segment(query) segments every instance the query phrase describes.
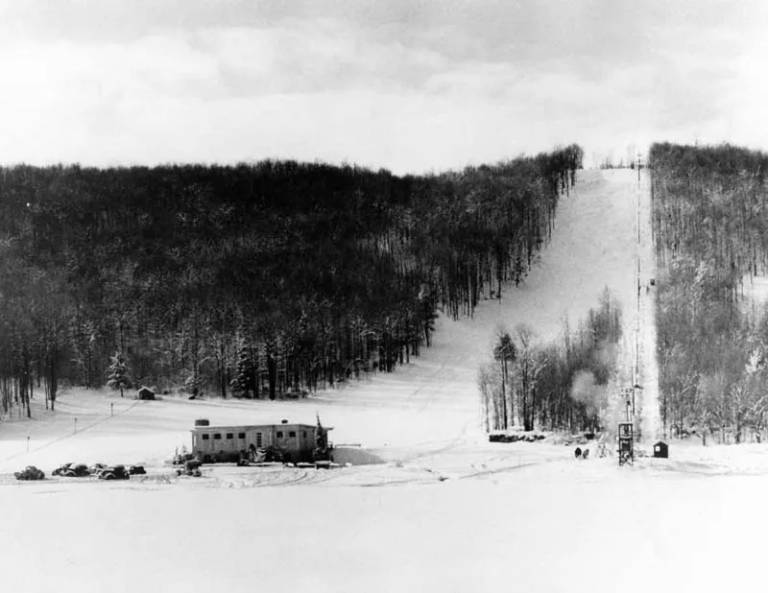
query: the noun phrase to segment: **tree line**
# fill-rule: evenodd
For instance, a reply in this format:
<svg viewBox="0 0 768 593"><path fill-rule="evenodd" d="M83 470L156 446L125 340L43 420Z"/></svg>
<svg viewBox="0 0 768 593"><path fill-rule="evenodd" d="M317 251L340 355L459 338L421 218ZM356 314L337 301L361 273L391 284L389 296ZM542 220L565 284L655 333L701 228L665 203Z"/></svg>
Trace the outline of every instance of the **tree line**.
<svg viewBox="0 0 768 593"><path fill-rule="evenodd" d="M504 431L514 428L530 431L535 429L579 431L584 430L598 431L605 424L611 402L608 391L610 384L615 384L619 341L622 335L620 307L606 288L597 307L590 310L586 318L573 330L566 323L560 340L542 344L531 328L524 324L517 325L511 332L505 328L499 328L493 351L493 361L482 365L478 375L485 431Z"/></svg>
<svg viewBox="0 0 768 593"><path fill-rule="evenodd" d="M559 195L573 183L582 158L581 148L571 146L545 154L435 175L398 177L385 170L279 161L233 166L175 166L98 169L75 166L36 167L20 166L0 169L0 392L4 413L17 404L28 412L34 386L44 387L47 405L54 406L59 383L98 387L108 381L115 387L142 383L163 389L183 385L190 394L272 398L299 395L370 371L390 371L429 344L438 308L452 316L471 315L480 298L500 298L505 282L521 282L551 232Z"/></svg>
<svg viewBox="0 0 768 593"><path fill-rule="evenodd" d="M685 435L694 430L704 438L708 434L719 440L743 441L748 435L758 435L766 428L765 415L768 410L768 329L764 298L757 298L748 291L752 279L765 276L768 265L768 188L766 182L768 155L728 145L714 146L685 146L655 143L650 151L653 209L653 227L659 273L657 302L658 350L663 423L672 433Z"/></svg>

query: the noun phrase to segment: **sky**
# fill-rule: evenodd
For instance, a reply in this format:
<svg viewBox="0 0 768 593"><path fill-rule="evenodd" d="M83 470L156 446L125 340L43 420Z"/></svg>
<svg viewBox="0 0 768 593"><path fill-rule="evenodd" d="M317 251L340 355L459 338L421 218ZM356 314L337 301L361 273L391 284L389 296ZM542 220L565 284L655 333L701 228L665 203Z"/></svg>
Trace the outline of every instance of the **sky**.
<svg viewBox="0 0 768 593"><path fill-rule="evenodd" d="M106 0L0 0L0 163L74 163L102 166L181 162L232 163L278 158L358 164L400 173L422 173L493 162L576 142L584 148L588 163L610 156L617 160L646 150L652 141L732 143L768 150L768 2L609 0L430 2L423 0L366 1Z"/></svg>

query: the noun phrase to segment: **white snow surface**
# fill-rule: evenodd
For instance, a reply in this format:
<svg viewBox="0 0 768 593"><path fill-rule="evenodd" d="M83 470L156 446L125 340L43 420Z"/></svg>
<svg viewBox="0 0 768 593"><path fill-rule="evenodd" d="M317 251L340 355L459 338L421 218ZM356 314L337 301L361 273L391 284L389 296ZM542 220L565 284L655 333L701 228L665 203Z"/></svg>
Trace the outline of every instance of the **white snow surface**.
<svg viewBox="0 0 768 593"><path fill-rule="evenodd" d="M630 311L636 300L638 198L644 198L631 171L586 171L559 207L555 234L523 286L479 307L473 319L439 321L434 346L405 367L299 401L192 401L171 397L149 403L120 398L109 392L72 389L61 393L55 414L35 403L32 420L8 419L0 424L0 562L4 592L243 591L387 592L392 591L603 591L730 590L755 582L761 566L750 534L764 532L768 521L759 510L768 492L768 449L761 445L704 448L694 443L670 443L670 459L639 458L633 467L618 468L615 456L580 461L553 435L538 443L489 444L481 432L476 382L477 366L488 358L497 325L527 322L543 340L558 337L566 315L573 326L597 300L606 285ZM314 422L316 412L330 427L342 461L381 460L327 471L310 468L204 466L203 478L178 478L167 463L176 448L190 444L189 432L196 418L209 418L212 424ZM32 463L49 472L66 462L145 463L149 475L121 482L61 478L23 484L9 473ZM641 422L654 423L653 399L643 399ZM646 358L638 367L642 381L653 380ZM643 334L643 352L655 352L650 333Z"/></svg>

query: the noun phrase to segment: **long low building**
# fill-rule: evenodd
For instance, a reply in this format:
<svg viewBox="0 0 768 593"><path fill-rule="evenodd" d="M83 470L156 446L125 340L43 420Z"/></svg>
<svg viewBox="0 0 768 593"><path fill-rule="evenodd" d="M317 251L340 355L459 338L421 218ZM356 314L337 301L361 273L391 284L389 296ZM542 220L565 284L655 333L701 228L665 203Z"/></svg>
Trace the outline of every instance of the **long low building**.
<svg viewBox="0 0 768 593"><path fill-rule="evenodd" d="M270 449L280 452L283 460L293 462L314 460L316 448L323 450L328 448L326 433L328 429L319 425L295 424L284 421L279 424L256 425L220 426L205 425L206 421L197 421L192 433L192 452L205 462L236 458L242 451L253 456L260 450Z"/></svg>

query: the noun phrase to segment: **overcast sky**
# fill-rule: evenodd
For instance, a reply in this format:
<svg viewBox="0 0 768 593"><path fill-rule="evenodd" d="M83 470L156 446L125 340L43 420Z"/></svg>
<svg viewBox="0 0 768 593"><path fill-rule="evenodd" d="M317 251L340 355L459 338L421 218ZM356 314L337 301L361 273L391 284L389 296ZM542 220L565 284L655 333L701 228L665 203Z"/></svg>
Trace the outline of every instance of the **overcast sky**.
<svg viewBox="0 0 768 593"><path fill-rule="evenodd" d="M631 144L643 149L654 140L710 143L728 141L768 150L768 2L658 1L497 1L470 2L293 0L282 2L189 0L0 2L0 163L77 162L96 165L250 161L273 157L358 163L402 173L455 168L548 149L557 144L580 142L588 157L613 152L618 158Z"/></svg>

